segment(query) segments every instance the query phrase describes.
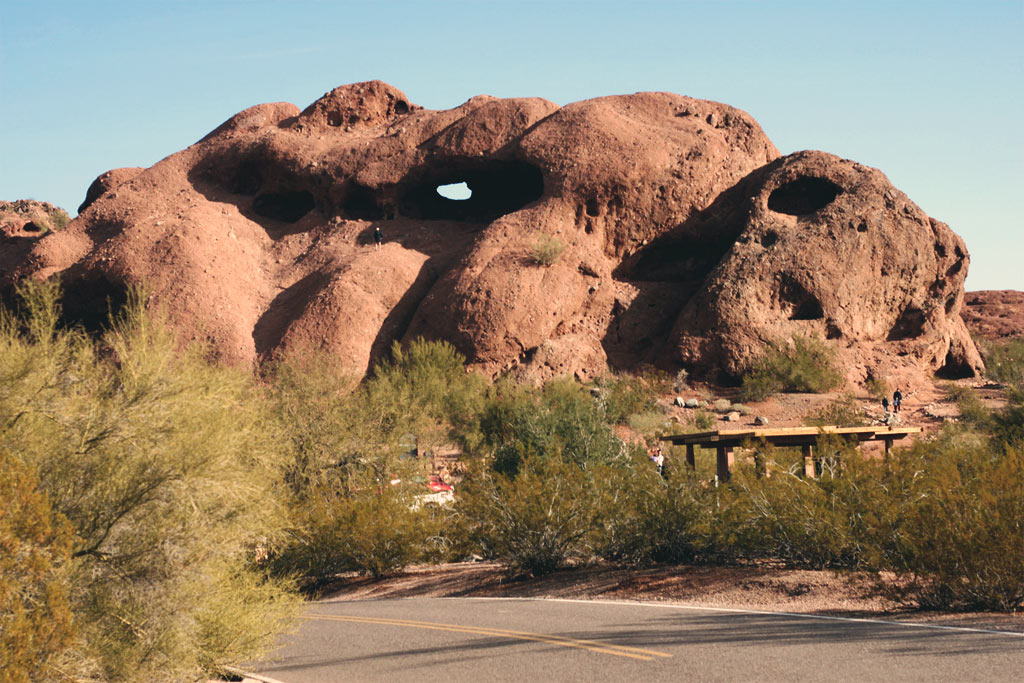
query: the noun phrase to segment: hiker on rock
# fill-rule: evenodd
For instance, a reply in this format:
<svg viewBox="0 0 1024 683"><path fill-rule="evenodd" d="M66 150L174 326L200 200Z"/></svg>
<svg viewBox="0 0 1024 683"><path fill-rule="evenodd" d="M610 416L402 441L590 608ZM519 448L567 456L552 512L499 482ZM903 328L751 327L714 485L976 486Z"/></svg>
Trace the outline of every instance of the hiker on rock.
<svg viewBox="0 0 1024 683"><path fill-rule="evenodd" d="M373 237L375 245L375 250L378 251L380 250L383 239L383 234L379 225L374 227Z"/></svg>
<svg viewBox="0 0 1024 683"><path fill-rule="evenodd" d="M903 395L898 387L893 394L893 408L894 412L900 412Z"/></svg>

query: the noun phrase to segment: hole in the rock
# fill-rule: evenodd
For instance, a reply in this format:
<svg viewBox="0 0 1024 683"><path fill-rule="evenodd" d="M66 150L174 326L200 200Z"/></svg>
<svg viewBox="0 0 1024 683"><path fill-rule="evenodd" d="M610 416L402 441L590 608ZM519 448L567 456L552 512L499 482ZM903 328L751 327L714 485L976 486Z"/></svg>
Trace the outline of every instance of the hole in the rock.
<svg viewBox="0 0 1024 683"><path fill-rule="evenodd" d="M896 341L918 337L922 333L925 320L924 312L919 308L912 306L907 306L896 321L894 325L891 329L887 337L887 341Z"/></svg>
<svg viewBox="0 0 1024 683"><path fill-rule="evenodd" d="M445 169L421 169L411 174L398 188L398 205L402 216L431 220L467 220L488 222L519 209L543 196L543 175L537 167L521 162L469 161L453 162ZM441 186L464 183L471 194L468 198L452 199L438 193Z"/></svg>
<svg viewBox="0 0 1024 683"><path fill-rule="evenodd" d="M962 359L956 358L951 349L947 354L942 367L936 373L937 377L950 380L971 378L975 376L974 369Z"/></svg>
<svg viewBox="0 0 1024 683"><path fill-rule="evenodd" d="M437 194L444 198L456 201L464 201L470 199L472 195L472 191L469 187L466 182L459 182L442 185L439 185L436 189Z"/></svg>
<svg viewBox="0 0 1024 683"><path fill-rule="evenodd" d="M952 277L959 273L963 266L963 260L957 260L948 270L947 268L946 277Z"/></svg>
<svg viewBox="0 0 1024 683"><path fill-rule="evenodd" d="M594 230L593 224L592 221L588 220L587 221L584 228L586 234L592 234Z"/></svg>
<svg viewBox="0 0 1024 683"><path fill-rule="evenodd" d="M857 231L863 233L867 232L868 228L867 222L865 220L861 220L859 224L857 226Z"/></svg>
<svg viewBox="0 0 1024 683"><path fill-rule="evenodd" d="M957 259L963 259L965 255L962 249L958 246L956 246L954 250L955 255Z"/></svg>
<svg viewBox="0 0 1024 683"><path fill-rule="evenodd" d="M826 325L826 339L833 340L842 338L842 333L840 329L830 320Z"/></svg>
<svg viewBox="0 0 1024 683"><path fill-rule="evenodd" d="M769 195L767 207L773 211L790 215L803 215L813 213L825 207L830 203L842 192L842 188L828 179L811 176L803 176L780 186Z"/></svg>
<svg viewBox="0 0 1024 683"><path fill-rule="evenodd" d="M779 237L778 233L774 231L770 230L763 234L760 240L761 244L765 247L769 247L773 245L778 241Z"/></svg>
<svg viewBox="0 0 1024 683"><path fill-rule="evenodd" d="M250 196L254 195L259 192L262 185L262 174L257 164L253 163L244 163L239 166L234 175L230 188L232 193Z"/></svg>
<svg viewBox="0 0 1024 683"><path fill-rule="evenodd" d="M936 241L934 248L937 255L941 258L945 258L947 254L947 251L944 245Z"/></svg>
<svg viewBox="0 0 1024 683"><path fill-rule="evenodd" d="M42 228L34 222L31 221L23 225L22 231L32 233L42 232Z"/></svg>
<svg viewBox="0 0 1024 683"><path fill-rule="evenodd" d="M956 295L948 297L945 303L945 311L947 315L951 315L954 309L957 299Z"/></svg>
<svg viewBox="0 0 1024 683"><path fill-rule="evenodd" d="M586 214L592 217L597 217L599 214L599 204L596 198L590 198L586 203Z"/></svg>
<svg viewBox="0 0 1024 683"><path fill-rule="evenodd" d="M394 110L396 114L407 114L410 109L409 105L406 101L402 100L397 100L394 105Z"/></svg>
<svg viewBox="0 0 1024 683"><path fill-rule="evenodd" d="M127 303L128 297L128 287L123 283L114 281L102 275L69 280L63 283L63 292L59 324L64 328L80 327L90 334L99 334L110 328L110 319L119 315Z"/></svg>
<svg viewBox="0 0 1024 683"><path fill-rule="evenodd" d="M357 220L381 220L385 218L385 210L379 203L370 189L358 184L354 184L349 187L341 204L340 210L344 217Z"/></svg>
<svg viewBox="0 0 1024 683"><path fill-rule="evenodd" d="M783 311L789 311L789 320L818 320L825 316L819 300L802 285L792 277L784 275L781 280L779 291L779 301Z"/></svg>
<svg viewBox="0 0 1024 683"><path fill-rule="evenodd" d="M343 122L343 118L339 112L329 112L327 116L327 121L328 125L333 127L337 127L341 126Z"/></svg>
<svg viewBox="0 0 1024 683"><path fill-rule="evenodd" d="M299 191L287 191L261 194L253 200L253 211L264 217L285 222L293 223L298 221L314 208L315 204L313 196L309 191L303 190Z"/></svg>

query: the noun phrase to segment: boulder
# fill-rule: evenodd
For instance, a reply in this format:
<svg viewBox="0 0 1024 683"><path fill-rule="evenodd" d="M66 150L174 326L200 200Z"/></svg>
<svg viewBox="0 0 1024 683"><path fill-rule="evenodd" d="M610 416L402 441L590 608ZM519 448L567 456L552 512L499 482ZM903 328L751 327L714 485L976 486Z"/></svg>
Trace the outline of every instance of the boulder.
<svg viewBox="0 0 1024 683"><path fill-rule="evenodd" d="M0 260L0 284L57 274L79 298L64 303L71 318L122 298L127 286L143 283L184 340L201 340L224 361L247 365L295 351L321 350L335 355L356 376L366 372L393 344L421 337L447 340L488 376L507 373L532 382L566 374L585 381L612 369L635 369L650 364L712 377L740 375L770 340L799 333L821 335L838 349L850 379L915 371L961 376L978 372L982 363L960 317L968 258L963 242L943 224L928 217L877 170L817 151L782 157L752 117L728 105L658 91L600 98L559 106L543 99L478 96L450 110L425 111L394 86L373 81L337 87L302 110L288 102L257 105L237 114L191 146L147 168L106 172L89 189L78 219ZM465 182L472 196L457 201L438 193L438 187ZM386 243L375 251L372 236L379 227Z"/></svg>

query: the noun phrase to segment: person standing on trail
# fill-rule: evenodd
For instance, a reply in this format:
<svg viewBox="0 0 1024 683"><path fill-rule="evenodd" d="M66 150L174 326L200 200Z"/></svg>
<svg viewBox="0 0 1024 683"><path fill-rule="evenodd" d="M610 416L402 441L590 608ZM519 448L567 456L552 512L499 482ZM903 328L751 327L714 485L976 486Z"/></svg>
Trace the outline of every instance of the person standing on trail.
<svg viewBox="0 0 1024 683"><path fill-rule="evenodd" d="M883 397L881 400L881 404L885 413L889 413L889 403L887 398Z"/></svg>
<svg viewBox="0 0 1024 683"><path fill-rule="evenodd" d="M373 237L375 245L375 250L378 251L380 250L383 239L383 234L379 225L374 227Z"/></svg>
<svg viewBox="0 0 1024 683"><path fill-rule="evenodd" d="M893 394L893 406L894 412L900 412L903 395L898 387Z"/></svg>

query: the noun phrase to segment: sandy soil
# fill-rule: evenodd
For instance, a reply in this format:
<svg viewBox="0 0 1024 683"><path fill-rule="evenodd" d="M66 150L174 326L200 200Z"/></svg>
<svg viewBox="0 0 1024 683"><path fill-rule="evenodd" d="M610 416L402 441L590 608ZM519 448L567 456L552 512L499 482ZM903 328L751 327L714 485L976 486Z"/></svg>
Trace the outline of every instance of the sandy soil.
<svg viewBox="0 0 1024 683"><path fill-rule="evenodd" d="M646 601L724 608L735 608L808 614L886 619L954 626L1004 630L1024 633L1024 614L962 613L949 614L904 609L880 597L863 577L846 576L827 571L795 570L769 566L753 567L702 567L680 566L633 569L603 566L564 570L544 577L523 580L509 579L499 564L480 562L411 567L398 575L379 579L344 574L325 590L321 599L332 601L419 597L503 597Z"/></svg>

